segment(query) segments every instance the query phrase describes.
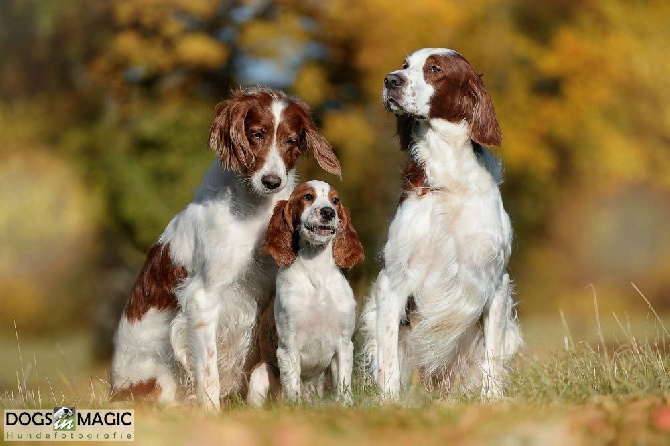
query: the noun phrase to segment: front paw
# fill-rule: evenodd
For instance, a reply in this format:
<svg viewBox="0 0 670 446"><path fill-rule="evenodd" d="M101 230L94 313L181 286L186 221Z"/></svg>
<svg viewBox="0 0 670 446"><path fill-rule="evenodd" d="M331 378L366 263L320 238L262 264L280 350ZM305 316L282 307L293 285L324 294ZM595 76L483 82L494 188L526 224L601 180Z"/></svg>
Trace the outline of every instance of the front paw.
<svg viewBox="0 0 670 446"><path fill-rule="evenodd" d="M295 405L300 403L301 402L300 391L290 390L285 389L282 391L283 395L283 400L285 404Z"/></svg>

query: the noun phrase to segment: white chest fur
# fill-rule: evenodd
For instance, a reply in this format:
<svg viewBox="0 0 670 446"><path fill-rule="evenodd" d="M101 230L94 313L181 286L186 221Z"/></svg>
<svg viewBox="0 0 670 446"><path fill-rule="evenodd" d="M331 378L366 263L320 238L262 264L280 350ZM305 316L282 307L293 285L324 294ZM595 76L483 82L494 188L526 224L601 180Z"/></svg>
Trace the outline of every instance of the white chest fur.
<svg viewBox="0 0 670 446"><path fill-rule="evenodd" d="M355 300L347 281L333 260L331 244L317 252L302 252L291 266L280 269L277 278L277 295L275 301L275 316L280 346L285 343L295 352L300 364L300 374L303 379L311 378L323 372L330 364L337 351L342 339L350 340L353 333L355 322Z"/></svg>

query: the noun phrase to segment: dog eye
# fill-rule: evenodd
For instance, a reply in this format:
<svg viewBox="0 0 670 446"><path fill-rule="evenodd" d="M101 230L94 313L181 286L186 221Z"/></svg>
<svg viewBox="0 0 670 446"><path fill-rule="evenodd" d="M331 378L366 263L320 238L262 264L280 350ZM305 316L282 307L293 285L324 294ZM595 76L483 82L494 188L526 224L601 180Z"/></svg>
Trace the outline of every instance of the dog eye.
<svg viewBox="0 0 670 446"><path fill-rule="evenodd" d="M253 131L251 134L252 137L256 139L263 139L264 136L262 131Z"/></svg>
<svg viewBox="0 0 670 446"><path fill-rule="evenodd" d="M335 206L336 205L340 203L340 199L338 197L334 197L332 200L332 202Z"/></svg>
<svg viewBox="0 0 670 446"><path fill-rule="evenodd" d="M407 69L409 66L410 65L406 62L404 62L402 66L402 69Z"/></svg>
<svg viewBox="0 0 670 446"><path fill-rule="evenodd" d="M287 143L293 145L297 144L298 140L296 137L290 137L289 139L288 137Z"/></svg>
<svg viewBox="0 0 670 446"><path fill-rule="evenodd" d="M436 72L441 72L442 70L441 68L435 65L431 65L428 69L429 72L433 72L438 73Z"/></svg>
<svg viewBox="0 0 670 446"><path fill-rule="evenodd" d="M307 201L313 201L314 199L314 198L313 194L309 193L308 193L304 195L304 199Z"/></svg>

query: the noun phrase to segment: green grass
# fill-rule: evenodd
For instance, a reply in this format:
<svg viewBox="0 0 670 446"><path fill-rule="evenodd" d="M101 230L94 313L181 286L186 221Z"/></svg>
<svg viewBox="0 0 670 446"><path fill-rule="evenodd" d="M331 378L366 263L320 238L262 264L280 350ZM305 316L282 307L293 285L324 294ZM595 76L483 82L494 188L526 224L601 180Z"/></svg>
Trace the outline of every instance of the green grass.
<svg viewBox="0 0 670 446"><path fill-rule="evenodd" d="M259 445L266 444L291 445L371 444L402 445L417 443L422 446L436 444L539 444L543 445L602 444L670 444L670 337L663 321L651 308L648 314L634 317L601 317L594 295L594 316L588 324L558 315L552 320L547 318L522 320L527 346L510 365L509 384L505 398L495 402L481 402L476 394L457 393L439 398L416 387L407 392L401 404L381 405L376 391L359 372L354 377L354 407L342 408L330 400L290 407L274 404L264 410L254 410L234 401L219 414L207 415L188 405L166 409L136 406L136 438L143 444L209 444ZM13 383L3 391L0 402L5 407L48 407L66 402L82 408L120 406L109 402L109 387L106 368L92 370L85 366L88 359L86 338L75 337L54 342L0 339L0 362L15 366L13 375L2 366L1 383Z"/></svg>

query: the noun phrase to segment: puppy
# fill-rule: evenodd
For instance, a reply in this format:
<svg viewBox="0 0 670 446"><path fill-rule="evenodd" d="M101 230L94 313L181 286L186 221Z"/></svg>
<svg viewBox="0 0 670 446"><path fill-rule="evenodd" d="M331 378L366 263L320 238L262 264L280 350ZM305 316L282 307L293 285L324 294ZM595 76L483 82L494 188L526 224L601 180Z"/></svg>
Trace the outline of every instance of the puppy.
<svg viewBox="0 0 670 446"><path fill-rule="evenodd" d="M350 385L353 360L353 345L351 340L355 325L355 302L353 293L340 268L350 268L364 259L363 248L352 225L349 210L342 205L337 191L325 182L311 181L297 186L288 200L278 201L269 224L263 251L271 255L279 266L276 283L276 298L262 316L259 327L259 341L262 360L255 368L251 375L247 400L251 406L262 406L269 392L278 391L277 376L278 371L284 397L293 402L297 401L307 392L301 392L301 381L314 385L317 395L322 396L326 370L330 367L338 400L344 403L351 403Z"/></svg>

